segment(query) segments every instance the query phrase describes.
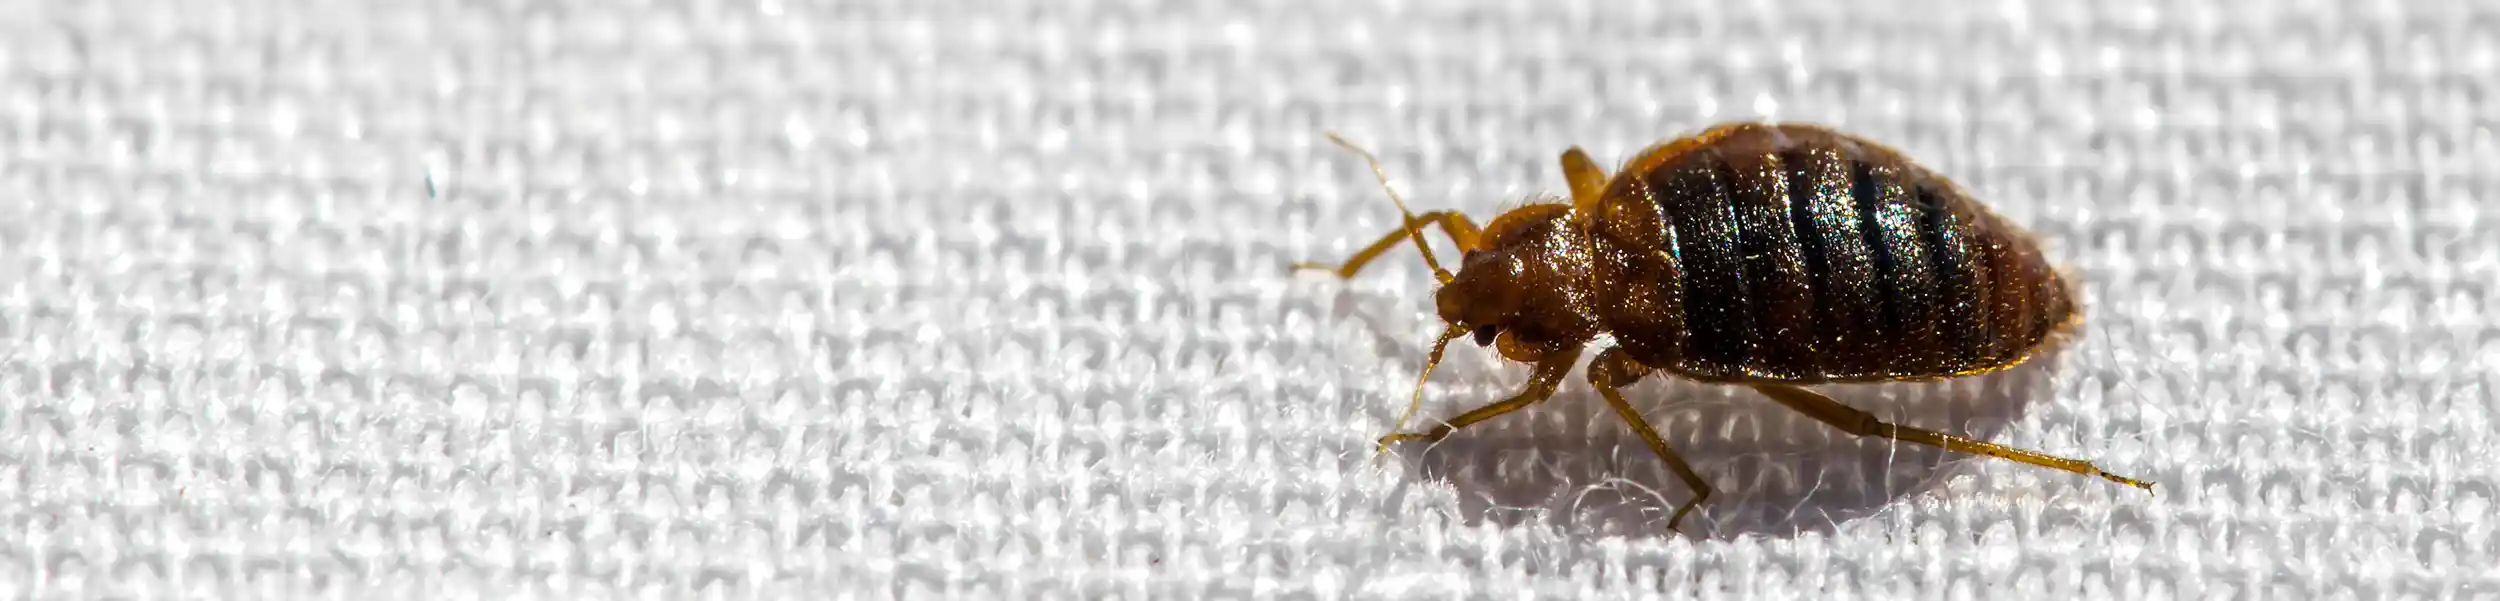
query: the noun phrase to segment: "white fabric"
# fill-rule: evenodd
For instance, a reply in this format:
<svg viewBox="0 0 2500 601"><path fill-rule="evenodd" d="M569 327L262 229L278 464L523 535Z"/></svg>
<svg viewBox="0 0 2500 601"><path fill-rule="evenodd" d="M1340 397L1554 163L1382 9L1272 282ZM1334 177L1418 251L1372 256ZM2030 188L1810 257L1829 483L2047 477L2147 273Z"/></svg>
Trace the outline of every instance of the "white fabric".
<svg viewBox="0 0 2500 601"><path fill-rule="evenodd" d="M1568 2L656 1L508 2L19 0L0 10L0 511L0 588L44 597L633 598L1727 598L2106 599L2491 598L2500 591L2494 387L2500 386L2500 143L2500 6L2450 2ZM1292 260L1340 260L1395 222L1362 164L1319 136L1336 130L1378 152L1412 204L1490 217L1525 196L1563 191L1554 156L1576 143L1609 164L1654 141L1725 120L1824 122L1902 148L2034 230L2084 280L2092 311L2081 341L2037 367L1958 384L1831 390L1885 418L2078 457L2160 483L2155 495L2060 472L1839 435L1743 391L1652 379L1629 392L1719 490L1679 535L1663 529L1667 512L1690 495L1574 375L1557 400L1434 444L1370 453L1404 406L1431 333L1430 277L1404 248L1349 283L1283 269ZM1461 344L1432 382L1419 426L1512 393L1527 372Z"/></svg>

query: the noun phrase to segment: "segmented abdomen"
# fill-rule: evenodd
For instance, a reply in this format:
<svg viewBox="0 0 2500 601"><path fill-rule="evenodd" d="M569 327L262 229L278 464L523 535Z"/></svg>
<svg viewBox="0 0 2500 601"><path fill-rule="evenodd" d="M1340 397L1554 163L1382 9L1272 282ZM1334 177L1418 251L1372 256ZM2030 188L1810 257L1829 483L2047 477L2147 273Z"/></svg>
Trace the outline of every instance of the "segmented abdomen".
<svg viewBox="0 0 2500 601"><path fill-rule="evenodd" d="M1609 211L1622 221L1656 228L1654 242L1615 241L1670 256L1654 289L1675 295L1682 312L1680 340L1650 340L1626 348L1654 366L1708 379L1765 379L1807 382L1933 377L1987 371L2021 360L2068 318L2073 306L2061 281L2020 232L1966 198L1952 184L1882 147L1814 127L1745 125L1711 131L1681 148L1670 146L1636 160L1609 190ZM1622 239L1623 222L1609 229Z"/></svg>

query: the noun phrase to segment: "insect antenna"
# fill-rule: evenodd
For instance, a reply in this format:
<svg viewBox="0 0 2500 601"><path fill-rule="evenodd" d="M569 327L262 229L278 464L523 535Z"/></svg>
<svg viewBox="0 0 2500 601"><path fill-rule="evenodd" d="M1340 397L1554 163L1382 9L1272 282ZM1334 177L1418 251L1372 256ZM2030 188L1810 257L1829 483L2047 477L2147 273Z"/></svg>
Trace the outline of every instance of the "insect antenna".
<svg viewBox="0 0 2500 601"><path fill-rule="evenodd" d="M1338 145L1358 155L1366 160L1383 190L1402 212L1402 228L1407 232L1425 261L1440 282L1447 284L1455 278L1440 265L1422 236L1420 225L1417 218L1390 185L1384 169L1373 154L1345 140L1333 132L1324 132L1327 138Z"/></svg>
<svg viewBox="0 0 2500 601"><path fill-rule="evenodd" d="M1467 335L1471 331L1463 326L1452 325L1436 340L1428 356L1426 365L1420 374L1408 409L1396 422L1390 432L1403 432L1407 423L1418 411L1421 405L1425 386L1431 374L1442 359L1449 343L1453 340ZM1389 442L1385 439L1379 443L1378 450L1385 453Z"/></svg>

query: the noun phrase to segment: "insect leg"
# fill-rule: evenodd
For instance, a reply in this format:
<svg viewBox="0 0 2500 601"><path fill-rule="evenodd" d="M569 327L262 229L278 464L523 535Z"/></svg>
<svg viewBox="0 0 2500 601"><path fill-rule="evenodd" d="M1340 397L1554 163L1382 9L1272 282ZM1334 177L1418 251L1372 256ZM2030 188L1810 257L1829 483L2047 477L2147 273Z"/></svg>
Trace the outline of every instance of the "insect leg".
<svg viewBox="0 0 2500 601"><path fill-rule="evenodd" d="M1346 260L1340 266L1330 266L1324 263L1304 261L1293 265L1294 270L1321 270L1334 271L1339 278L1351 278L1365 265L1383 253L1410 238L1409 230L1403 226L1386 235ZM1454 211L1432 211L1415 216L1408 225L1419 227L1438 224L1462 253L1474 248L1480 232L1479 228L1465 215Z"/></svg>
<svg viewBox="0 0 2500 601"><path fill-rule="evenodd" d="M1694 496L1676 509L1668 523L1668 529L1674 530L1683 518L1699 504L1711 496L1712 490L1708 482L1698 475L1688 462L1679 456L1623 397L1617 388L1630 385L1652 372L1651 368L1639 364L1620 352L1620 348L1608 348L1592 362L1589 372L1590 381L1628 426L1638 434L1655 454L1666 463L1693 492Z"/></svg>
<svg viewBox="0 0 2500 601"><path fill-rule="evenodd" d="M1922 444L1959 452L1983 455L2085 475L2095 476L2150 491L2151 483L2109 473L2086 461L2049 455L1922 429L1883 422L1871 414L1845 405L1826 396L1801 388L1783 385L1754 385L1755 389L1785 406L1849 433L1860 436L1873 436Z"/></svg>
<svg viewBox="0 0 2500 601"><path fill-rule="evenodd" d="M1410 440L1438 441L1458 429L1527 407L1550 397L1563 377L1576 361L1580 351L1575 349L1555 353L1540 360L1535 366L1532 377L1524 389L1510 398L1471 410L1425 432L1417 433L1394 433L1381 437L1378 442L1384 447L1391 443Z"/></svg>
<svg viewBox="0 0 2500 601"><path fill-rule="evenodd" d="M1573 197L1575 210L1584 215L1592 214L1601 197L1607 176L1583 149L1575 146L1565 151L1560 157L1561 167Z"/></svg>

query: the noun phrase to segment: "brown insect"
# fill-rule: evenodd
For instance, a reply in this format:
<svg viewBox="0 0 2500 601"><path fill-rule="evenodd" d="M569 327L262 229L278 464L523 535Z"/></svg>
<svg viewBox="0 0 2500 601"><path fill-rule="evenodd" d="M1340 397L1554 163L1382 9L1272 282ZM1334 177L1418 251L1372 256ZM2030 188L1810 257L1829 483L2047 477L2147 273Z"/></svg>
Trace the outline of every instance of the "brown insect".
<svg viewBox="0 0 2500 601"><path fill-rule="evenodd" d="M1457 211L1410 212L1373 156L1331 133L1328 138L1365 159L1406 218L1402 226L1332 269L1343 279L1402 241L1413 241L1441 283L1434 300L1447 329L1434 343L1408 412L1380 443L1441 439L1454 431L1537 403L1550 395L1590 341L1605 332L1617 342L1594 358L1586 376L1619 416L1696 493L1669 518L1672 530L1712 489L1617 391L1656 371L1705 382L1745 385L1794 410L1849 433L1911 442L2095 476L2149 490L2152 484L2106 472L2090 463L1889 423L1801 386L1823 384L1937 380L2009 369L2068 336L2083 316L2066 279L2050 266L2029 234L1969 198L1959 187L1889 148L1818 126L1736 122L1649 147L1610 178L1577 146L1560 155L1572 200L1547 199L1507 211L1481 229ZM1419 433L1399 433L1420 404L1422 388L1451 340L1467 335L1506 358L1535 366L1525 390ZM1438 224L1464 254L1456 275L1442 268L1422 238L1427 224ZM1302 262L1297 269L1331 269Z"/></svg>

